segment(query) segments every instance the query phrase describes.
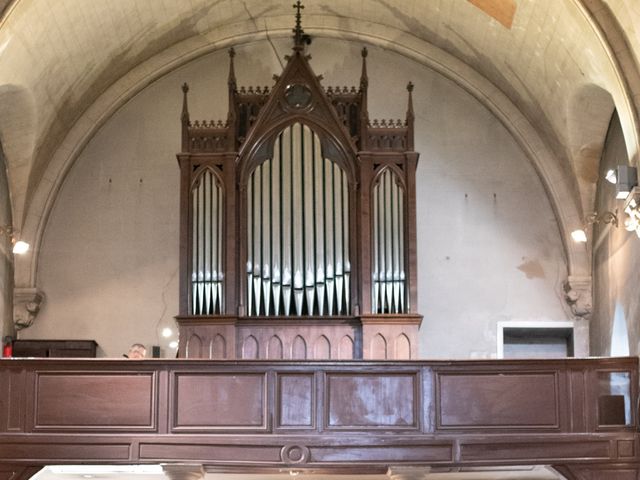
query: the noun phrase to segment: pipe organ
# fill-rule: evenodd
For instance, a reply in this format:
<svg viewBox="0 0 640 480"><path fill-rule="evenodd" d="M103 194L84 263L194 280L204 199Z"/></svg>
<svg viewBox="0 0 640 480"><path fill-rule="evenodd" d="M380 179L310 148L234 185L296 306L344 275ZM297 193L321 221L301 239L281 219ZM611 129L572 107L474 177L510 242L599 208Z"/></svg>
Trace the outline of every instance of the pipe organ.
<svg viewBox="0 0 640 480"><path fill-rule="evenodd" d="M237 87L232 48L228 81L229 111L226 121L191 121L188 106L188 85L183 85L182 151L177 155L181 172L180 311L177 317L180 331L180 356L192 358L345 359L415 359L418 330L422 317L416 310L416 246L415 173L419 154L413 150L414 124L411 83L408 87L408 106L405 120L370 120L368 110L367 50L362 51L362 71L359 87L323 87L311 67L305 51L307 41L297 13L293 52L272 88Z"/></svg>

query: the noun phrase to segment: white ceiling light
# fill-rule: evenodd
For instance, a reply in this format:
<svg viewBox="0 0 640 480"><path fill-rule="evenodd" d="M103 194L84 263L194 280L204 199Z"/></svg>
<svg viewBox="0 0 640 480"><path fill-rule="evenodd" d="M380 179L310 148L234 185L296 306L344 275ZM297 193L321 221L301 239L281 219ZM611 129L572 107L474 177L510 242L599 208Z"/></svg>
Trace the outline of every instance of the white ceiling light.
<svg viewBox="0 0 640 480"><path fill-rule="evenodd" d="M30 247L29 243L19 240L14 243L13 248L12 250L14 254L22 255L28 252Z"/></svg>
<svg viewBox="0 0 640 480"><path fill-rule="evenodd" d="M586 233L583 229L579 229L572 232L571 231L571 236L574 242L579 243L585 243L587 242L587 238Z"/></svg>
<svg viewBox="0 0 640 480"><path fill-rule="evenodd" d="M18 231L14 227L10 225L0 226L0 234L7 235L13 245L12 250L13 254L24 254L29 250L30 246L28 243L18 239Z"/></svg>

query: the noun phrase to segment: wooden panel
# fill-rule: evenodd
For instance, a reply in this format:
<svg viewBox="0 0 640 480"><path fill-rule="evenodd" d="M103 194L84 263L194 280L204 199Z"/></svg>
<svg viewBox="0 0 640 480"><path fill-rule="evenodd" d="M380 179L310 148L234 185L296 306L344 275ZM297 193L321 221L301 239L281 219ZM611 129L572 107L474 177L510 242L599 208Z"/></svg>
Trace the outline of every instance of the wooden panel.
<svg viewBox="0 0 640 480"><path fill-rule="evenodd" d="M278 379L278 421L277 426L280 428L313 428L315 424L314 420L315 402L315 384L313 374L306 374L302 375L294 374L279 374Z"/></svg>
<svg viewBox="0 0 640 480"><path fill-rule="evenodd" d="M306 343L300 335L296 335L292 343L291 352L291 358L294 359L304 360L307 359L307 348Z"/></svg>
<svg viewBox="0 0 640 480"><path fill-rule="evenodd" d="M554 466L553 468L569 480L638 480L640 477L640 465L622 465L614 466L604 465L570 465Z"/></svg>
<svg viewBox="0 0 640 480"><path fill-rule="evenodd" d="M416 374L371 374L327 374L327 392L326 397L328 401L328 428L356 429L377 428L410 429L418 428L418 392L417 378Z"/></svg>
<svg viewBox="0 0 640 480"><path fill-rule="evenodd" d="M221 373L203 374L176 373L175 378L174 401L174 431L194 431L228 429L266 429L266 379L264 374L225 374Z"/></svg>
<svg viewBox="0 0 640 480"><path fill-rule="evenodd" d="M247 466L258 463L279 463L281 446L239 445L224 444L220 445L205 445L197 443L152 443L140 442L139 455L140 460L161 462L169 460L186 461L206 462L207 464L224 463L225 465L236 464Z"/></svg>
<svg viewBox="0 0 640 480"><path fill-rule="evenodd" d="M17 475L22 468L23 467L13 466L0 466L0 480L13 480Z"/></svg>
<svg viewBox="0 0 640 480"><path fill-rule="evenodd" d="M40 469L40 467L33 467L21 465L0 465L0 480L25 480L30 478L37 473Z"/></svg>
<svg viewBox="0 0 640 480"><path fill-rule="evenodd" d="M226 339L220 334L216 334L211 344L212 356L213 359L227 359L227 346Z"/></svg>
<svg viewBox="0 0 640 480"><path fill-rule="evenodd" d="M201 337L196 334L192 334L189 338L186 347L186 356L189 358L207 358L206 352L203 347L203 343Z"/></svg>
<svg viewBox="0 0 640 480"><path fill-rule="evenodd" d="M92 358L96 356L97 343L93 340L15 340L13 343L13 357L50 357L83 358Z"/></svg>
<svg viewBox="0 0 640 480"><path fill-rule="evenodd" d="M483 429L500 428L504 429L541 428L559 428L559 414L557 377L555 372L547 373L515 373L437 374L437 387L438 429Z"/></svg>
<svg viewBox="0 0 640 480"><path fill-rule="evenodd" d="M37 373L34 430L110 430L114 429L141 430L153 430L155 426L155 373L64 373Z"/></svg>
<svg viewBox="0 0 640 480"><path fill-rule="evenodd" d="M327 360L336 358L340 355L349 355L344 359L353 359L355 352L353 342L358 330L352 318L338 318L334 319L317 317L300 319L293 317L271 317L259 320L248 318L240 319L237 334L238 338L245 339L241 346L245 351L243 359L264 359ZM344 337L351 341L349 346L342 346L339 353L339 347ZM254 345L248 345L247 339L256 340Z"/></svg>
<svg viewBox="0 0 640 480"><path fill-rule="evenodd" d="M19 432L24 430L25 410L26 377L24 372L12 369L7 372L9 378L8 387L7 426L7 430L11 432Z"/></svg>
<svg viewBox="0 0 640 480"><path fill-rule="evenodd" d="M349 446L345 448L331 447L317 447L311 449L313 460L317 462L343 462L351 464L360 463L389 463L418 462L423 463L428 461L433 462L451 462L453 457L453 448L451 444L445 443L434 443L426 445L412 445L390 446L385 447L379 446Z"/></svg>
<svg viewBox="0 0 640 480"><path fill-rule="evenodd" d="M635 442L632 440L618 440L617 445L618 457L622 459L626 459L630 458L635 457Z"/></svg>
<svg viewBox="0 0 640 480"><path fill-rule="evenodd" d="M270 339L267 347L267 351L266 358L271 359L275 359L279 360L284 358L283 351L283 345L281 339L277 335L273 335Z"/></svg>
<svg viewBox="0 0 640 480"><path fill-rule="evenodd" d="M157 461L205 463L208 467L247 473L249 468L278 470L298 467L329 472L375 473L389 465L425 465L450 469L482 466L547 464L568 465L608 464L616 466L607 480L624 471L619 467L639 463L638 426L610 426L606 431L570 433L573 408L586 397L584 414L588 424L597 420L598 371L628 371L632 387L630 403L637 406L638 358L623 359L583 359L520 361L403 362L337 362L158 360L139 361L121 360L13 359L0 361L0 381L11 388L0 389L0 403L8 411L9 397L25 400L21 409L23 431L0 432L0 465L42 465L62 463L145 463ZM138 425L122 426L123 419L137 409L135 398L119 399L140 387L136 380L154 383L156 429ZM116 410L109 415L109 424L86 424L89 412L84 405ZM530 412L557 396L563 401L552 416ZM450 425L436 429L441 412L466 426ZM450 393L455 390L469 401L463 405ZM467 425L476 414L486 425ZM557 416L561 428L548 427ZM501 424L499 414L510 420L507 426ZM9 372L20 380L11 385ZM5 423L9 421L5 410L0 417ZM467 419L459 416L465 404ZM539 424L531 426L534 415ZM482 407L480 415L472 409Z"/></svg>
<svg viewBox="0 0 640 480"><path fill-rule="evenodd" d="M51 463L60 460L70 461L99 460L106 462L113 460L130 460L130 445L124 442L115 444L105 443L88 444L79 438L72 442L70 439L67 443L36 442L30 443L7 442L2 444L0 451L0 460L13 461L13 462L29 460L35 463L44 457Z"/></svg>
<svg viewBox="0 0 640 480"><path fill-rule="evenodd" d="M477 460L488 461L530 461L535 458L536 462L546 459L609 459L611 455L610 441L592 441L588 440L580 441L561 441L550 439L543 441L528 441L524 442L514 439L509 442L500 443L486 442L475 444L467 444L463 441L460 448L462 461L473 461Z"/></svg>
<svg viewBox="0 0 640 480"><path fill-rule="evenodd" d="M569 371L569 390L571 410L571 432L585 432L587 428L585 403L586 399L586 395L585 386L586 380L584 371Z"/></svg>

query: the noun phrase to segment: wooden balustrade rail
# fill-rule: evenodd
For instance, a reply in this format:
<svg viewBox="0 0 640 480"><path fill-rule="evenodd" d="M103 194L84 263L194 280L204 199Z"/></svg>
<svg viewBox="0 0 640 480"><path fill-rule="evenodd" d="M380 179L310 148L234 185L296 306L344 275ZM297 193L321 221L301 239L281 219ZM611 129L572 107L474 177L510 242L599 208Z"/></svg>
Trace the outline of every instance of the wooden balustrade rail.
<svg viewBox="0 0 640 480"><path fill-rule="evenodd" d="M169 360L132 360L0 359L0 473L13 465L26 468L65 463L199 463L210 469L261 470L300 469L372 473L403 465L441 467L532 464L565 465L575 468L593 465L636 471L639 460L638 425L638 358L495 361L407 361L385 362L353 361L334 362Z"/></svg>

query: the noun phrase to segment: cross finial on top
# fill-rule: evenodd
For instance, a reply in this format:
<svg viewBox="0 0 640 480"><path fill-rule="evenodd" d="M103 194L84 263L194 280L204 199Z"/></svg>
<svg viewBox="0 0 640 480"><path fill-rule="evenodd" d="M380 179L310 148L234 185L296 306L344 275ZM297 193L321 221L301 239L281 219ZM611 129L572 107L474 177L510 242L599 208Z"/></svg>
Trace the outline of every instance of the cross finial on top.
<svg viewBox="0 0 640 480"><path fill-rule="evenodd" d="M301 0L297 0L297 1L293 6L296 10L296 24L293 30L294 34L294 43L296 47L302 46L304 39L304 32L301 26L301 10L305 8L302 4Z"/></svg>

